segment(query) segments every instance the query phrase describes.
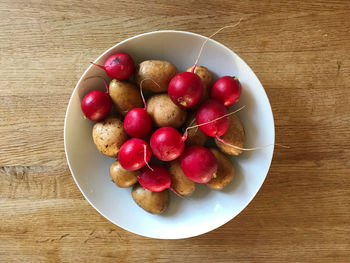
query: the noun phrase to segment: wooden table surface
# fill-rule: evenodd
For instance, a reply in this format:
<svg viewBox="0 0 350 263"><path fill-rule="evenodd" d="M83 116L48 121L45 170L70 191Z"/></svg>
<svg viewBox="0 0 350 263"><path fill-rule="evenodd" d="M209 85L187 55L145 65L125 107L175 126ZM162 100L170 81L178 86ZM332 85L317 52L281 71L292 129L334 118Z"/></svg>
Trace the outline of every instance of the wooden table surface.
<svg viewBox="0 0 350 263"><path fill-rule="evenodd" d="M75 1L1 0L0 5L0 213L0 262L253 262L350 262L350 1L286 1L148 1L144 3L137 1ZM258 194L248 207L233 220L216 230L197 237L181 240L155 240L129 233L106 220L88 204L74 183L66 162L63 141L63 128L66 106L77 81L93 59L117 42L140 33L163 29L187 30L208 36L221 27L235 22L241 17L245 18L238 28L219 33L215 38L233 50L249 64L261 81L269 97L274 114L276 127L276 141L290 146L290 149L276 148L271 168L266 181Z"/></svg>

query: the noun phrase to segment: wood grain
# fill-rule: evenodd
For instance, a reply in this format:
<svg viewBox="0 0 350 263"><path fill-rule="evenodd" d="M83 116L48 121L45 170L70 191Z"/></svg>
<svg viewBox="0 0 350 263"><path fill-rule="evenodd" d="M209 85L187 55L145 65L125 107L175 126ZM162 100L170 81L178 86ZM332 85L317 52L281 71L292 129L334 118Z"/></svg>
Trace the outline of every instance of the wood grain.
<svg viewBox="0 0 350 263"><path fill-rule="evenodd" d="M350 258L350 20L350 1L330 0L304 1L291 0L281 1L201 1L88 1L37 1L2 0L0 4L0 208L0 262L246 262L349 262ZM288 150L277 148L267 180L253 202L237 217L219 229L198 237L182 240L156 240L137 236L115 226L98 214L84 199L74 183L66 163L63 144L63 126L66 106L73 88L90 61L115 43L139 33L162 29L177 29L208 35L223 26L237 21L241 17L245 18L239 27L219 34L214 38L232 49L248 63L260 79L270 99L275 118L277 142L292 146Z"/></svg>

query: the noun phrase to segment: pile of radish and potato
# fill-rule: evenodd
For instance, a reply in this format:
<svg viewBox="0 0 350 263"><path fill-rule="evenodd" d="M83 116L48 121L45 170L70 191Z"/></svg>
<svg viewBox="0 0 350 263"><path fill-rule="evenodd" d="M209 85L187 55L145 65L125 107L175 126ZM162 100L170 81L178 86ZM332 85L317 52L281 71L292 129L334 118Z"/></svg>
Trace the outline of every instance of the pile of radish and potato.
<svg viewBox="0 0 350 263"><path fill-rule="evenodd" d="M96 122L93 127L92 136L98 150L103 154L116 159L110 168L110 175L115 184L120 187L132 187L132 197L139 206L150 213L159 214L167 208L169 200L169 189L179 196L189 196L196 190L196 184L204 184L213 190L221 190L233 180L235 173L234 167L227 155L239 155L244 149L245 133L241 122L230 107L238 100L241 94L241 84L236 76L223 76L213 84L209 66L197 66L197 62L185 72L179 73L176 67L170 61L148 60L135 66L132 58L128 53L120 52L109 57L103 66L99 65L112 79L109 84L104 80L107 92L95 90L85 95L81 103L82 111L87 118ZM215 142L210 144L215 146L206 147L211 140ZM118 114L112 114L112 106ZM143 91L148 99L144 99Z"/></svg>

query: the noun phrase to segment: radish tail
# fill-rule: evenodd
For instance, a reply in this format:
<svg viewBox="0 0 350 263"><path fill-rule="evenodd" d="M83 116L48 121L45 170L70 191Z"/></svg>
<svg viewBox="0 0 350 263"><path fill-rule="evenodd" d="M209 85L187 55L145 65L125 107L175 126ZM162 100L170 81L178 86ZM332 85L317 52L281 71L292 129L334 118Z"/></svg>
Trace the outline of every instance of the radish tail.
<svg viewBox="0 0 350 263"><path fill-rule="evenodd" d="M144 145L144 160L148 168L153 172L155 170L151 167L150 166L147 161L146 156L147 152L146 145Z"/></svg>
<svg viewBox="0 0 350 263"><path fill-rule="evenodd" d="M154 83L160 88L161 88L159 84L151 78L147 78L143 79L140 83L140 91L141 95L144 105L144 109L148 108L147 107L146 102L144 98L144 96L142 90L142 85L144 81L149 80L150 80Z"/></svg>
<svg viewBox="0 0 350 263"><path fill-rule="evenodd" d="M214 33L208 37L207 38L203 43L201 47L197 58L191 72L194 73L194 71L197 65L202 52L205 45L209 39L210 39L221 31L227 28L233 28L239 25L243 18L240 18L240 20L238 22L233 25L228 25L221 28Z"/></svg>
<svg viewBox="0 0 350 263"><path fill-rule="evenodd" d="M100 68L105 70L105 67L100 65L93 62L89 62L92 64L98 67L100 67Z"/></svg>
<svg viewBox="0 0 350 263"><path fill-rule="evenodd" d="M106 93L109 94L109 87L107 81L103 78L105 77L99 76L93 76L89 77L83 80L85 81L92 78L99 78L103 80L106 88Z"/></svg>
<svg viewBox="0 0 350 263"><path fill-rule="evenodd" d="M233 145L229 143L228 143L218 136L216 136L216 139L225 145L229 146L236 149L244 151L251 151L263 149L267 148L271 146L275 145L285 148L290 148L290 147L279 144L270 144L263 146L256 147L252 148L245 148L239 147L235 145Z"/></svg>
<svg viewBox="0 0 350 263"><path fill-rule="evenodd" d="M140 86L140 92L142 100L144 105L144 109L146 110L147 109L147 105L144 97L142 89L142 85L145 80L145 79L141 81Z"/></svg>

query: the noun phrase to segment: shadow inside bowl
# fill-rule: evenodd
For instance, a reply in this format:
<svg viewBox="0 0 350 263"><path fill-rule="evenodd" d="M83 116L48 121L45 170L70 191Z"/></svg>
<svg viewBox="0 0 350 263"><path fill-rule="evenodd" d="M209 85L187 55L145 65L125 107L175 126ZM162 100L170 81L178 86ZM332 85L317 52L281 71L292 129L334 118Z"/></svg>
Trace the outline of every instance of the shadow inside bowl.
<svg viewBox="0 0 350 263"><path fill-rule="evenodd" d="M235 171L235 175L231 183L229 183L226 187L221 190L221 192L228 194L234 193L239 187L241 190L245 190L245 184L246 184L244 176L242 172L242 169L238 162L236 162L233 160Z"/></svg>
<svg viewBox="0 0 350 263"><path fill-rule="evenodd" d="M212 190L208 188L205 184L198 184L197 182L196 187L196 188L195 192L188 198L195 200L205 200L208 195L209 195Z"/></svg>
<svg viewBox="0 0 350 263"><path fill-rule="evenodd" d="M169 192L169 206L166 211L159 216L170 217L172 217L180 212L183 206L183 202L187 202L186 201L187 198L182 198L173 193L170 189Z"/></svg>

